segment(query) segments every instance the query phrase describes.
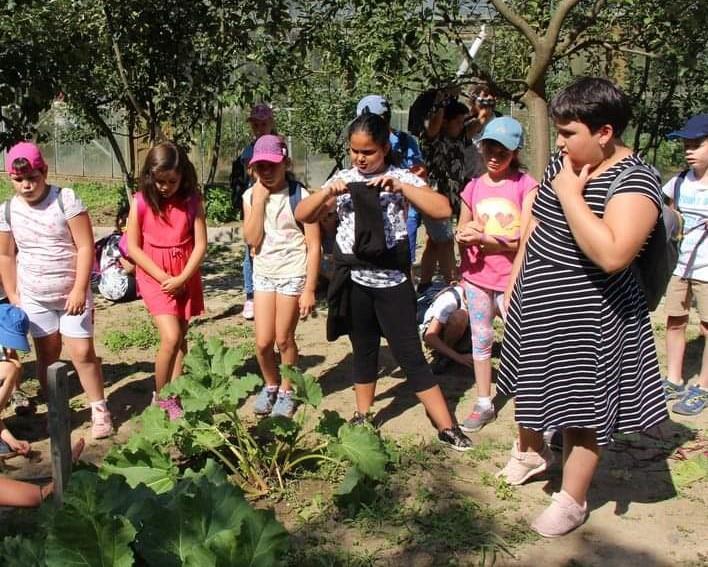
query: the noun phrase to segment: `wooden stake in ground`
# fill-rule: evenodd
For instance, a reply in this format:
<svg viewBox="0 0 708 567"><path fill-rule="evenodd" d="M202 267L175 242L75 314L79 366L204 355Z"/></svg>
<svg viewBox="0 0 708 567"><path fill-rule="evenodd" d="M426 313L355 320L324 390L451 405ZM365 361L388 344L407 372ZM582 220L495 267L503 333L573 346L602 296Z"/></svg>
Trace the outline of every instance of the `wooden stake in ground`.
<svg viewBox="0 0 708 567"><path fill-rule="evenodd" d="M71 474L72 463L71 448L71 432L69 399L67 373L67 365L62 362L55 362L47 368L48 412L51 460L52 464L52 473L54 481L54 501L60 507L63 502L63 492L66 487Z"/></svg>

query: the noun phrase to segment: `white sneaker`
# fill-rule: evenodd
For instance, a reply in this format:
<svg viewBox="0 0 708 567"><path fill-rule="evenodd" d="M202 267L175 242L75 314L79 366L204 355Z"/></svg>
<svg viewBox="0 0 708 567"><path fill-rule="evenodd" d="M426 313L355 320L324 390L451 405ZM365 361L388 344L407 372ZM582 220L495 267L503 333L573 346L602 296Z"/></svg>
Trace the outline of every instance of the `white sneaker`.
<svg viewBox="0 0 708 567"><path fill-rule="evenodd" d="M247 299L244 303L242 313L243 317L247 320L254 320L254 301L251 299Z"/></svg>

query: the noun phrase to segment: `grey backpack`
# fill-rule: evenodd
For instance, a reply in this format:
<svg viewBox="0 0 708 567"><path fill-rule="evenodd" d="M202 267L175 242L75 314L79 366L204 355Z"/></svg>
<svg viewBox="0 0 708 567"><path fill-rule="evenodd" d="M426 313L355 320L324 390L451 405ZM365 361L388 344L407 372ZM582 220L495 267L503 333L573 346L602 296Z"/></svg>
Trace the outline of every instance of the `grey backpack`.
<svg viewBox="0 0 708 567"><path fill-rule="evenodd" d="M650 311L655 310L664 294L677 262L680 242L682 235L682 224L680 214L675 210L664 204L655 226L643 248L631 264L631 268L643 291ZM639 170L647 169L646 165L633 165L623 169L612 182L608 190L605 200L605 206L625 178L632 173Z"/></svg>

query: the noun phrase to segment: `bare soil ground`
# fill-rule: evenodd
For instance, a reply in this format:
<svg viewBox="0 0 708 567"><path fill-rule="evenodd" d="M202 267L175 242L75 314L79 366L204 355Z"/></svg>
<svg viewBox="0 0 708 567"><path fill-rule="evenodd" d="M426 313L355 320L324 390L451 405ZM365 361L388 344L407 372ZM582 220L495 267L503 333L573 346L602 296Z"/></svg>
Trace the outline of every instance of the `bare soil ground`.
<svg viewBox="0 0 708 567"><path fill-rule="evenodd" d="M708 565L708 478L678 487L673 477L682 459L708 450L708 411L693 419L676 416L650 434L619 439L604 455L590 493L590 517L586 524L567 537L543 541L528 530L528 523L549 503L549 494L560 487L560 469L557 463L545 477L514 489L495 480L494 474L505 462L515 434L512 402L502 409L496 422L472 437L477 447L467 454L457 454L437 446L434 431L385 346L381 356L382 369L374 411L384 436L396 440L401 448L401 462L390 483L382 487L376 505L348 519L331 506L332 483L316 478L296 479L285 493L258 505L275 506L277 516L293 534L293 549L287 563L305 565L473 565L496 559L496 565L633 566ZM114 304L96 299L96 346L102 360L109 402L118 431L111 440L90 441L90 414L76 379L73 383L73 434L88 439L83 459L98 463L113 443L126 440L131 434L130 418L143 410L151 399L154 346L139 348L117 334L143 331L151 343L149 318L141 302ZM204 272L208 313L192 325L193 332L221 336L228 343L252 342L252 324L239 316L242 306L240 267L241 244L211 246ZM299 325L297 333L302 367L319 379L325 394L323 406L349 416L354 408L350 377L350 346L346 338L330 344L325 339L323 311ZM46 430L46 406L40 404L37 415L21 418L9 414L5 422L18 437L32 441L36 456L28 460L17 458L6 462L4 473L22 479L45 479L50 476ZM461 420L474 400L473 377L470 372L456 366L440 378L451 408ZM692 320L685 376L694 377L699 369L703 343ZM663 313L656 312L657 345L663 358ZM30 354L25 361L25 377L34 377L34 359ZM36 390L36 381L28 380L27 390ZM248 367L257 372L254 359Z"/></svg>

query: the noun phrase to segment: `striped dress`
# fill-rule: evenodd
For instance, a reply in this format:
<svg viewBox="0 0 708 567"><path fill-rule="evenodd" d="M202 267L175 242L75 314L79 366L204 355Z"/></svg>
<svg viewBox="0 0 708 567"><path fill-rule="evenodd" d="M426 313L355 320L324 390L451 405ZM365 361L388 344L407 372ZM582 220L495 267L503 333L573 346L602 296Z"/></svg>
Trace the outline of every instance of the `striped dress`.
<svg viewBox="0 0 708 567"><path fill-rule="evenodd" d="M639 285L629 269L613 274L606 274L582 253L573 236L550 182L563 166L559 156L547 166L532 212L538 223L528 241L522 269L512 294L502 349L497 388L504 395L515 396L516 420L522 427L538 431L554 428L586 428L596 430L598 445L606 445L614 431L626 433L644 430L666 419L667 413L647 305ZM612 181L624 167L643 162L632 154L586 184L584 197L593 212L601 217L604 211L604 199ZM657 181L648 167L628 175L615 193L640 193L659 206L661 197Z"/></svg>

